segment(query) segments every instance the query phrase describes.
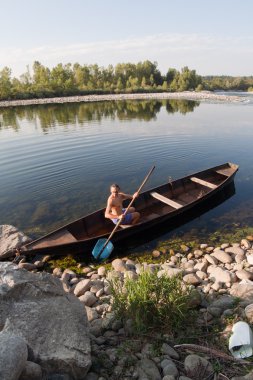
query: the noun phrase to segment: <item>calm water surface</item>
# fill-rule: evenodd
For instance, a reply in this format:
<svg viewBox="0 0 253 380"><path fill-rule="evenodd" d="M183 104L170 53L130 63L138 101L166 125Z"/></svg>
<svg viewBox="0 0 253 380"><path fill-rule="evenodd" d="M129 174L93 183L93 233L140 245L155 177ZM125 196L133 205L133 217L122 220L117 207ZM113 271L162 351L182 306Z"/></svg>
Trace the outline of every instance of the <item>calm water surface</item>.
<svg viewBox="0 0 253 380"><path fill-rule="evenodd" d="M163 101L130 101L53 105L0 109L0 176L1 180L0 193L0 224L13 224L32 237L38 237L64 224L106 205L110 183L115 182L120 184L123 191L133 193L139 186L151 166L155 163L156 169L146 186L147 189L167 181L169 177L178 178L190 173L229 161L239 164L240 168L235 179L236 194L214 209L173 232L174 236L180 234L189 237L199 234L206 235L225 226L232 230L235 225L253 225L253 180L252 161L253 139L253 95L248 95L246 102L225 104L177 100ZM169 237L166 233L151 243L154 245Z"/></svg>

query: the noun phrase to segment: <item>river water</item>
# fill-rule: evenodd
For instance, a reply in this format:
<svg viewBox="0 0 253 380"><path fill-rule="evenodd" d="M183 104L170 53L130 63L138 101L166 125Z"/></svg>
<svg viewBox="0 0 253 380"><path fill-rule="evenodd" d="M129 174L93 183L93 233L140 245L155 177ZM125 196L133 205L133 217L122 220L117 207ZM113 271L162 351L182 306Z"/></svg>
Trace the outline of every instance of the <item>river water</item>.
<svg viewBox="0 0 253 380"><path fill-rule="evenodd" d="M252 158L253 140L253 95L242 93L248 100L237 103L199 102L182 100L144 101L122 101L35 106L0 109L0 176L1 180L0 193L0 224L12 224L34 238L42 235L62 225L104 206L105 206L110 184L114 182L119 183L123 191L133 193L139 186L151 166L156 164L156 168L145 189L150 188L165 182L170 178L179 178L194 172L229 161L239 164L240 168L235 178L235 194L217 207L174 231L174 236L178 234L190 237L198 234L207 235L224 227L233 230L234 226L242 226L253 225L253 181ZM166 233L152 242L154 246L162 240L169 238Z"/></svg>

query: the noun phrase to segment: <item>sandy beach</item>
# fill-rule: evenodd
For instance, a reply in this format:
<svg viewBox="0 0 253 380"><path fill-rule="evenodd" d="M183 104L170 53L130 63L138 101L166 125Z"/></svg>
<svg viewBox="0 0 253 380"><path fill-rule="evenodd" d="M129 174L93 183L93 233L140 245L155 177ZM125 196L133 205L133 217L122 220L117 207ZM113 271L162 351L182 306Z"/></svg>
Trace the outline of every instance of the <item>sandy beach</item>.
<svg viewBox="0 0 253 380"><path fill-rule="evenodd" d="M149 93L127 94L116 94L94 95L76 96L64 97L60 97L37 99L14 100L4 101L0 101L0 107L5 107L24 106L28 105L49 104L74 103L77 102L89 102L106 101L129 100L136 100L167 99L180 99L201 101L230 102L241 102L245 100L244 98L238 96L234 96L214 93L207 91L198 92L188 91L183 92L167 93Z"/></svg>

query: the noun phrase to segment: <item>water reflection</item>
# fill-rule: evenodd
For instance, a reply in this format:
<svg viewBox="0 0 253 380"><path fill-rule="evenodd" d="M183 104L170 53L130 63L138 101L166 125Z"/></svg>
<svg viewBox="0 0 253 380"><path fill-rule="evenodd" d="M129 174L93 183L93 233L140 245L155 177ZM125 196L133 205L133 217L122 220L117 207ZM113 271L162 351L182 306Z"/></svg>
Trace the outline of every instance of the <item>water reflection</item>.
<svg viewBox="0 0 253 380"><path fill-rule="evenodd" d="M85 103L74 103L42 105L22 107L4 108L0 109L0 130L7 127L11 127L17 132L20 127L20 122L25 120L32 122L39 123L44 133L58 124L77 124L82 125L92 120L100 121L107 118L111 119L128 120L134 119L142 121L147 121L154 120L163 106L168 113L177 113L185 114L189 112L193 112L195 107L199 106L200 102L185 100L152 100L128 101L113 101Z"/></svg>

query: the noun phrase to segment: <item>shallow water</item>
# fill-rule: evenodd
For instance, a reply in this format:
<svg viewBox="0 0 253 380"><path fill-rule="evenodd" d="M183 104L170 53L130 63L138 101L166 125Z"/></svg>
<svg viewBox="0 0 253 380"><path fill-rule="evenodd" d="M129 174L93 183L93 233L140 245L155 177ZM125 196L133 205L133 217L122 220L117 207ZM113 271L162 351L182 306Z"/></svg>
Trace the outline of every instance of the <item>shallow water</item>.
<svg viewBox="0 0 253 380"><path fill-rule="evenodd" d="M253 123L253 96L248 94L248 102L226 104L178 100L160 101L121 101L22 107L0 109L0 158L1 162L0 175L1 180L0 193L0 224L12 224L33 237L37 237L81 216L105 206L110 183L117 182L125 192L132 193L137 189L151 166L155 163L156 169L145 188L150 188L167 181L169 177L175 178L229 161L239 164L240 168L235 179L235 195L217 207L174 231L174 236L178 234L190 237L200 233L204 236L224 226L231 229L236 225L253 225L253 182L252 159ZM153 245L169 237L166 233L154 241Z"/></svg>

